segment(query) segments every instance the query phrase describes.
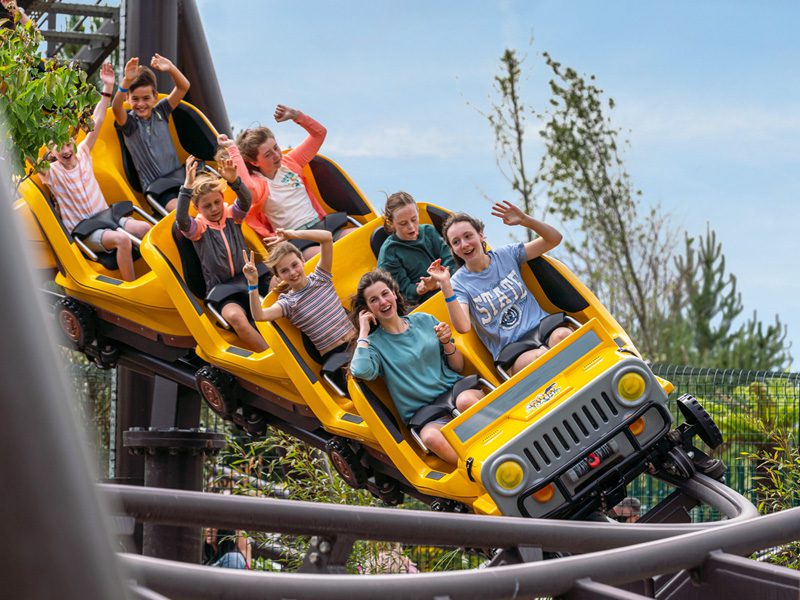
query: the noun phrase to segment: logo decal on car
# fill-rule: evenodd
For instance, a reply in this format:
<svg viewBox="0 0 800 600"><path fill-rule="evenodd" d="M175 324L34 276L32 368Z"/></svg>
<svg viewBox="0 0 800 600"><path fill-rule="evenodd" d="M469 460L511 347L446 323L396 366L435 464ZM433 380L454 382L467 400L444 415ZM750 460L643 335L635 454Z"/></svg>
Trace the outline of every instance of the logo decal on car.
<svg viewBox="0 0 800 600"><path fill-rule="evenodd" d="M544 391L538 395L527 405L526 409L529 411L534 409L549 401L561 391L557 383L551 383Z"/></svg>

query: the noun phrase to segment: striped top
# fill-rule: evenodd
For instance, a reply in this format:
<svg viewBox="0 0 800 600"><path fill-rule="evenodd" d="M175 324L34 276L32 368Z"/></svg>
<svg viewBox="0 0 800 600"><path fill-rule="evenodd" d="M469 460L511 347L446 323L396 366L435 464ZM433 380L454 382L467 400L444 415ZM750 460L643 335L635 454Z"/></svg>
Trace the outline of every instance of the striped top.
<svg viewBox="0 0 800 600"><path fill-rule="evenodd" d="M308 283L303 289L282 294L276 302L282 309L285 317L310 338L315 347L321 351L326 349L333 343L355 329L348 318L345 310L334 289L331 273L318 266L308 277Z"/></svg>
<svg viewBox="0 0 800 600"><path fill-rule="evenodd" d="M71 232L78 223L108 208L93 171L92 161L89 148L86 144L80 143L75 153L78 165L72 169L67 169L57 161L52 163L48 172L42 172L41 177L44 183L49 186L59 205L62 219L67 230Z"/></svg>

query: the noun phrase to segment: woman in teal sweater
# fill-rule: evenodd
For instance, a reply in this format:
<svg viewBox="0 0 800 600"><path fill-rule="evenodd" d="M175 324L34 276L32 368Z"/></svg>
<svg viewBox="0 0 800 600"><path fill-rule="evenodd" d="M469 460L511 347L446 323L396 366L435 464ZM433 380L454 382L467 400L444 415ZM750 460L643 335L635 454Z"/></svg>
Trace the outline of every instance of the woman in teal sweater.
<svg viewBox="0 0 800 600"><path fill-rule="evenodd" d="M385 230L391 233L382 246L378 258L378 268L389 272L398 284L400 292L409 303L416 305L428 299L439 290L437 282L430 277L427 271L429 266L438 259L453 273L456 267L451 251L440 235L432 225L419 223L418 208L414 199L410 194L400 191L388 197L384 210Z"/></svg>
<svg viewBox="0 0 800 600"><path fill-rule="evenodd" d="M396 282L384 271L374 270L361 277L350 313L358 316L359 335L350 370L354 377L367 380L383 378L402 420L407 424L416 412L449 391L461 378L457 373L464 368L464 359L452 340L450 326L426 313L408 314ZM420 431L420 437L427 447L449 464L456 465L459 457L440 431L448 419L441 419L424 424ZM481 390L467 389L456 397L456 407L463 412L485 395Z"/></svg>

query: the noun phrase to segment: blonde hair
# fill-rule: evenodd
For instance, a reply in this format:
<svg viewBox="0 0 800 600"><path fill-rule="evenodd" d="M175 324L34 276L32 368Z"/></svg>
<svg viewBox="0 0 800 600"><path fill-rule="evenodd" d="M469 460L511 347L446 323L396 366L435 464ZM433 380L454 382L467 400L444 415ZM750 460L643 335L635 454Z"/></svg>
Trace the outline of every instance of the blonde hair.
<svg viewBox="0 0 800 600"><path fill-rule="evenodd" d="M304 261L302 252L294 245L287 241L283 241L270 248L268 258L266 262L267 266L275 277L280 278L277 272L277 265L283 259L288 256L295 256ZM275 288L276 292L280 293L287 290L289 285L281 279Z"/></svg>
<svg viewBox="0 0 800 600"><path fill-rule="evenodd" d="M399 191L388 196L383 210L384 226L383 224L384 230L388 233L394 233L394 227L390 224L393 220L395 211L407 205L416 205L416 201L414 199L409 193L403 191Z"/></svg>
<svg viewBox="0 0 800 600"><path fill-rule="evenodd" d="M192 186L192 192L191 201L196 207L201 196L213 192L217 192L223 195L226 188L226 183L221 179L210 173L203 172L196 176L195 180Z"/></svg>

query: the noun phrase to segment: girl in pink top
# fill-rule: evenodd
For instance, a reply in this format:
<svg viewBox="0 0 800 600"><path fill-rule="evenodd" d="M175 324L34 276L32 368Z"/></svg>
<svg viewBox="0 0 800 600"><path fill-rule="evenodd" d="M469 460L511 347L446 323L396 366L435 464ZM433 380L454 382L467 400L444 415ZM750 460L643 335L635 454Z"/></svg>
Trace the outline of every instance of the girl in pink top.
<svg viewBox="0 0 800 600"><path fill-rule="evenodd" d="M276 122L293 120L310 134L302 143L284 155L272 132L267 127L258 127L244 130L237 138L236 145L230 148L230 155L237 167L238 174L251 191L254 201L245 221L263 238L274 236L277 229L292 230L321 229L319 222L327 215L307 185L302 176L303 167L313 159L324 141L327 131L323 126L310 117L294 109L278 104L274 114ZM304 250L303 255L306 260L320 252L319 245Z"/></svg>

